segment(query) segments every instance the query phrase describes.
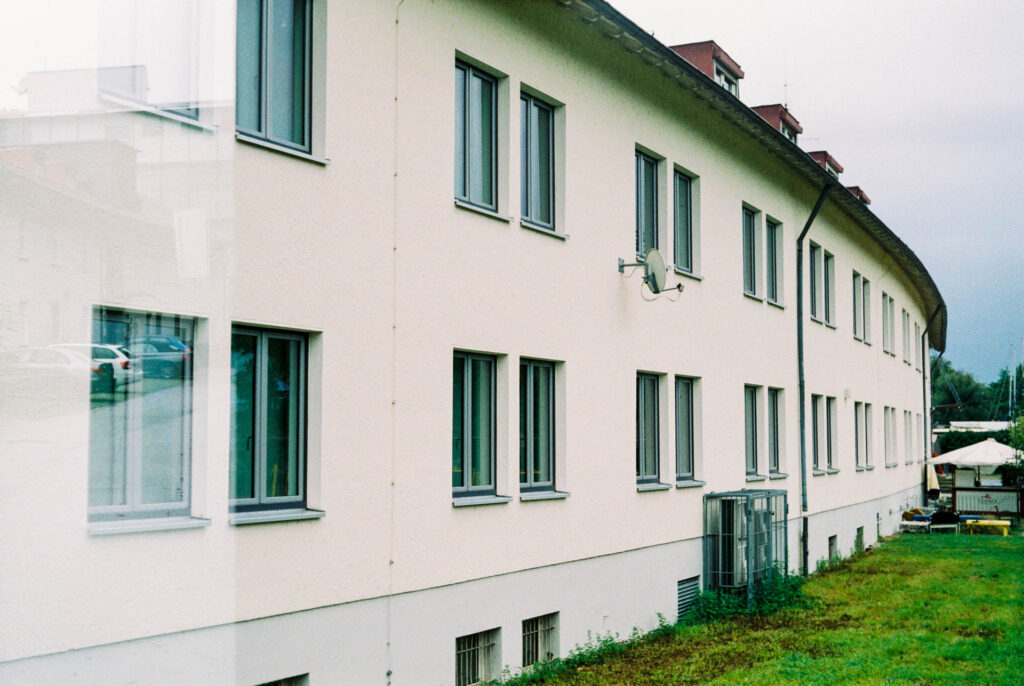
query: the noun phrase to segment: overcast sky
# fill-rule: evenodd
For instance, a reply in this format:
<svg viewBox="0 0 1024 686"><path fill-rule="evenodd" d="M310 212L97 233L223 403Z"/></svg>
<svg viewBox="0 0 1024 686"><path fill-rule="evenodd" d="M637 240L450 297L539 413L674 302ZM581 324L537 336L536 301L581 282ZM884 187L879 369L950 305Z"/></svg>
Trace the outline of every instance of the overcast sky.
<svg viewBox="0 0 1024 686"><path fill-rule="evenodd" d="M827 149L844 167L843 184L861 186L872 200L871 208L923 260L948 305L949 323L946 357L984 382L996 379L1000 368L1011 365L1014 347L1019 362L1024 327L1024 3L1018 0L752 1L611 0L615 7L666 45L714 39L745 70L739 97L749 106L787 101L805 131L799 142L805 150Z"/></svg>

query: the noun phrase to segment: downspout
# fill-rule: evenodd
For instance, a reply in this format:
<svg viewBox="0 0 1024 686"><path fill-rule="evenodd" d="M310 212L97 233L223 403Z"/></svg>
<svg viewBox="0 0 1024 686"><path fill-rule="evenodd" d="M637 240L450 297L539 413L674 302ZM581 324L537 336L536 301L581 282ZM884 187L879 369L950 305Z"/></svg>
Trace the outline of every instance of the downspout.
<svg viewBox="0 0 1024 686"><path fill-rule="evenodd" d="M929 348L927 343L928 331L945 305L940 303L936 308L922 334L920 343L922 350L922 403L923 415L927 420L922 422L923 428L924 463L922 473L922 505L927 504L927 466L927 460L931 455L931 421L930 404L928 400L927 381L929 375L926 370L930 370L930 360L928 354Z"/></svg>
<svg viewBox="0 0 1024 686"><path fill-rule="evenodd" d="M803 305L804 296L803 279L803 242L833 185L828 183L822 189L814 207L797 239L797 257L796 264L797 286L797 342L799 393L800 472L801 476L801 518L802 522L801 543L801 573L806 576L809 572L808 522L806 514L808 510L807 485L806 428L804 349L804 328Z"/></svg>

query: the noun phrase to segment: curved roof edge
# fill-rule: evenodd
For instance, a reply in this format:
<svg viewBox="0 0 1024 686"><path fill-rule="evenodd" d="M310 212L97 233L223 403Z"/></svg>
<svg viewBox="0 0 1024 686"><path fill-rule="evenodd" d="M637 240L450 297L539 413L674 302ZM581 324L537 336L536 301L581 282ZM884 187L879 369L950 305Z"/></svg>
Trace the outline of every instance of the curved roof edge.
<svg viewBox="0 0 1024 686"><path fill-rule="evenodd" d="M583 21L605 37L618 43L621 47L698 97L785 162L816 188L831 186L830 199L859 224L868 235L893 257L899 267L906 273L923 300L926 319L934 318L928 331L931 349L945 351L947 326L946 305L936 284L917 255L858 198L828 173L805 152L725 89L603 0L554 0L560 5L576 12Z"/></svg>

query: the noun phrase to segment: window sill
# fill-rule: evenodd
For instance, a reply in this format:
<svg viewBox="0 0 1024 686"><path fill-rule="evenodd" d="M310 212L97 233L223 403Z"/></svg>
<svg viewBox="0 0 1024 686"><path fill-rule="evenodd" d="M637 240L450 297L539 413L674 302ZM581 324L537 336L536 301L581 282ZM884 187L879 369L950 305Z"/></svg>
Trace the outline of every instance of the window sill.
<svg viewBox="0 0 1024 686"><path fill-rule="evenodd" d="M247 135L236 131L235 136L236 140L243 143L263 148L325 166L330 165L330 160L326 158L317 157L308 153L297 150L268 141L253 137Z"/></svg>
<svg viewBox="0 0 1024 686"><path fill-rule="evenodd" d="M766 480L768 478L764 475L756 474L749 474L745 477L747 482L758 482Z"/></svg>
<svg viewBox="0 0 1024 686"><path fill-rule="evenodd" d="M303 509L283 509L281 510L269 510L249 512L232 513L229 519L229 524L236 526L287 521L318 519L324 516L325 512L321 510Z"/></svg>
<svg viewBox="0 0 1024 686"><path fill-rule="evenodd" d="M875 468L876 467L872 465L868 465L863 468L867 471L873 471Z"/></svg>
<svg viewBox="0 0 1024 686"><path fill-rule="evenodd" d="M770 300L766 300L767 304L772 306L781 310L785 310L786 306L782 303L778 301L772 300L768 299Z"/></svg>
<svg viewBox="0 0 1024 686"><path fill-rule="evenodd" d="M569 235L564 233L559 232L552 228L542 226L525 219L520 219L520 226L531 231L553 237L564 241L569 239Z"/></svg>
<svg viewBox="0 0 1024 686"><path fill-rule="evenodd" d="M767 477L771 480L779 480L788 478L789 475L785 473L781 473L775 472L777 473L770 473Z"/></svg>
<svg viewBox="0 0 1024 686"><path fill-rule="evenodd" d="M866 471L866 468L862 466L856 466L855 468L855 472L862 472Z"/></svg>
<svg viewBox="0 0 1024 686"><path fill-rule="evenodd" d="M887 469L898 467L898 464L886 464L885 467Z"/></svg>
<svg viewBox="0 0 1024 686"><path fill-rule="evenodd" d="M822 476L827 474L827 472L822 470L817 469L813 469L812 471L812 475L816 477L818 476Z"/></svg>
<svg viewBox="0 0 1024 686"><path fill-rule="evenodd" d="M473 204L456 198L454 201L454 205L459 208L486 216L507 223L511 223L512 218L501 214L493 210L479 206Z"/></svg>
<svg viewBox="0 0 1024 686"><path fill-rule="evenodd" d="M810 319L811 321L818 324L824 324L823 320L811 314Z"/></svg>
<svg viewBox="0 0 1024 686"><path fill-rule="evenodd" d="M840 469L830 468L826 468L826 473L830 475L840 473Z"/></svg>
<svg viewBox="0 0 1024 686"><path fill-rule="evenodd" d="M665 491L671 488L670 484L658 483L645 483L643 484L637 484L637 492Z"/></svg>
<svg viewBox="0 0 1024 686"><path fill-rule="evenodd" d="M681 276L698 281L702 281L705 279L702 275L677 267L673 265L673 272L677 275Z"/></svg>
<svg viewBox="0 0 1024 686"><path fill-rule="evenodd" d="M537 491L535 492L526 492L520 494L520 501L528 502L529 501L554 500L567 498L570 494L569 492L555 491Z"/></svg>
<svg viewBox="0 0 1024 686"><path fill-rule="evenodd" d="M678 489L696 488L700 488L705 486L705 482L698 480L680 480L675 483L675 487Z"/></svg>
<svg viewBox="0 0 1024 686"><path fill-rule="evenodd" d="M914 460L908 460L903 464L907 465L911 465L915 463Z"/></svg>
<svg viewBox="0 0 1024 686"><path fill-rule="evenodd" d="M825 321L827 322L823 322L826 327L834 331L837 330L836 324Z"/></svg>
<svg viewBox="0 0 1024 686"><path fill-rule="evenodd" d="M762 303L765 301L763 297L751 292L745 291L744 290L743 295L748 298Z"/></svg>
<svg viewBox="0 0 1024 686"><path fill-rule="evenodd" d="M156 518L92 522L88 523L88 535L95 536L115 535L158 531L201 528L211 525L211 519L192 517L171 517L169 518Z"/></svg>
<svg viewBox="0 0 1024 686"><path fill-rule="evenodd" d="M457 508L464 507L480 506L501 504L505 504L511 502L512 498L508 496L502 496L488 495L486 496L472 496L453 498L452 505Z"/></svg>

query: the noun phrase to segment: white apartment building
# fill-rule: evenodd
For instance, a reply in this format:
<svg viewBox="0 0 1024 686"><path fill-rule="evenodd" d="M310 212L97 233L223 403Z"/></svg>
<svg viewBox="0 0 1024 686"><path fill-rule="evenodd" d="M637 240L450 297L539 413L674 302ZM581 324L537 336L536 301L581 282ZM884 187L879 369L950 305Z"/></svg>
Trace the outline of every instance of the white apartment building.
<svg viewBox="0 0 1024 686"><path fill-rule="evenodd" d="M704 501L712 493L768 488L786 494L784 563L795 573L893 532L902 509L921 500L930 390L926 352L945 345L946 313L939 291L916 255L837 178L842 169L827 152L812 158L796 145L799 124L787 113L776 128L739 100L741 70L715 43L702 44L707 66L689 62L600 0L459 1L453 0L91 0L70 4L57 32L48 20L25 21L26 45L47 52L62 35L61 59L27 61L15 103L0 108L0 681L5 684L469 684L568 651L591 635L652 629L698 586L705 586Z"/></svg>

